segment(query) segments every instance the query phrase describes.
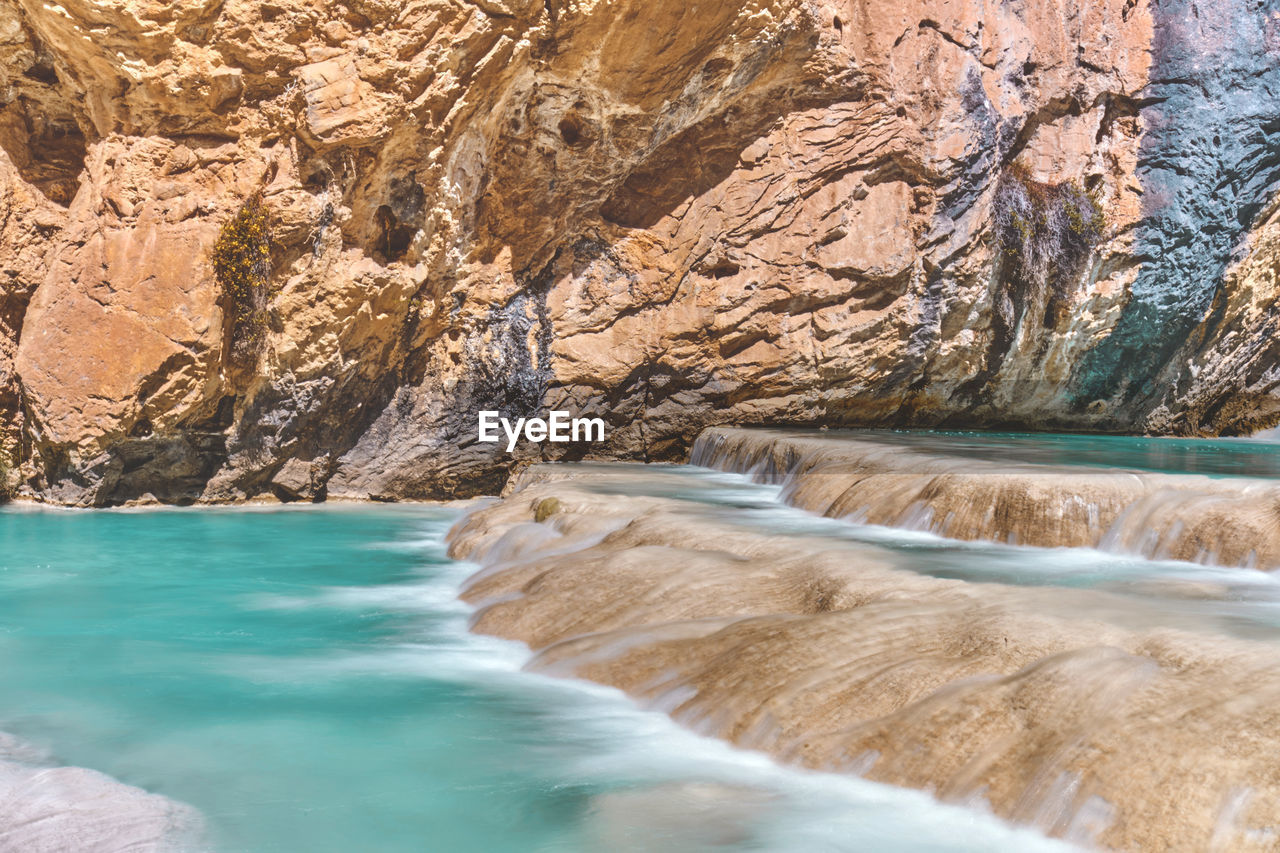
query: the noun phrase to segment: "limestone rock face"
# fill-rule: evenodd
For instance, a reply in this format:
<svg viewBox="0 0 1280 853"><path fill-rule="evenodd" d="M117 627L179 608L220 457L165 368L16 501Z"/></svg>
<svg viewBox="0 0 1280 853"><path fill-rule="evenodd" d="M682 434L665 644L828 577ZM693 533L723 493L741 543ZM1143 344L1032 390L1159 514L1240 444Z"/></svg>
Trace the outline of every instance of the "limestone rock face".
<svg viewBox="0 0 1280 853"><path fill-rule="evenodd" d="M717 423L1025 425L1189 433L1247 431L1280 420L1275 351L1275 186L1280 176L1280 19L1273 4L1232 0L1207 8L1117 0L775 1L696 5L638 0L456 0L312 2L81 0L59 4L0 0L0 447L27 495L71 504L324 497L421 498L498 490L513 462L562 457L677 458L702 427ZM234 300L214 276L210 256L221 229L249 198L260 198L272 232L268 306L254 341L238 340ZM610 421L607 443L504 446L476 442L476 412L492 409L517 418L560 408Z"/></svg>

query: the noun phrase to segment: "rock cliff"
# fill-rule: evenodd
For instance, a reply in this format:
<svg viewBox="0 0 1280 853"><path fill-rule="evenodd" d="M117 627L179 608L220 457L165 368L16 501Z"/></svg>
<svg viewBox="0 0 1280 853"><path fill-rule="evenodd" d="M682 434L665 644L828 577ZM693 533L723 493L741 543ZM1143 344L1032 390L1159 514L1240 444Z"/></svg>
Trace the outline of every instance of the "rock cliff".
<svg viewBox="0 0 1280 853"><path fill-rule="evenodd" d="M0 443L20 493L62 503L444 496L497 490L513 460L604 455L638 460L678 457L701 428L716 423L1011 425L1186 433L1242 432L1280 420L1275 297L1280 248L1280 5L1276 1L1002 0L772 0L692 4L628 0L351 0L336 2L217 0L0 0ZM528 416L551 407L605 417L611 424L607 445L527 445L513 457L474 438L478 409ZM267 229L265 274L246 301L215 272L214 247L245 206L259 206Z"/></svg>

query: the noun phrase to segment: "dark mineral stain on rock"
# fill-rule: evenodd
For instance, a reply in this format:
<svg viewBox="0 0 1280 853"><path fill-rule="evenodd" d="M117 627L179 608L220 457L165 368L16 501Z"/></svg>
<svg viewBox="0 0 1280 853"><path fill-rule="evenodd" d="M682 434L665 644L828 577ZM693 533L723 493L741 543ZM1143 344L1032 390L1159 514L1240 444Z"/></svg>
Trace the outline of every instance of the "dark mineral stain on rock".
<svg viewBox="0 0 1280 853"><path fill-rule="evenodd" d="M1127 306L1113 332L1081 361L1070 388L1076 405L1118 397L1129 410L1160 395L1158 375L1180 349L1192 329L1204 319L1228 267L1242 247L1242 241L1280 182L1280 40L1277 35L1280 1L1228 0L1207 4L1186 0L1166 0L1150 5L1155 19L1153 64L1140 113L1144 128L1138 172L1144 195L1144 216L1139 226L1136 255L1142 263Z"/></svg>

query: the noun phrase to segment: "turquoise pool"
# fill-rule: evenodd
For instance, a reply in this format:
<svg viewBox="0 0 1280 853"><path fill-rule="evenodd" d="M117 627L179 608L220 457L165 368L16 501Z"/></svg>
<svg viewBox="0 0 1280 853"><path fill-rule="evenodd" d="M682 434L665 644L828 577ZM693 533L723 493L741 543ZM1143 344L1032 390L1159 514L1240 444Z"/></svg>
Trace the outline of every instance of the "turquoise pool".
<svg viewBox="0 0 1280 853"><path fill-rule="evenodd" d="M615 691L521 672L523 647L466 633L467 610L455 596L470 567L446 559L442 538L461 511L446 506L123 511L0 510L0 728L45 753L48 762L89 767L199 809L208 829L201 845L217 851L763 851L1063 849L1027 831L1011 829L979 811L938 804L927 795L858 780L783 770L765 758L684 732L660 713L638 709ZM722 501L769 499L770 490L741 482ZM706 475L689 472L690 489L705 491Z"/></svg>

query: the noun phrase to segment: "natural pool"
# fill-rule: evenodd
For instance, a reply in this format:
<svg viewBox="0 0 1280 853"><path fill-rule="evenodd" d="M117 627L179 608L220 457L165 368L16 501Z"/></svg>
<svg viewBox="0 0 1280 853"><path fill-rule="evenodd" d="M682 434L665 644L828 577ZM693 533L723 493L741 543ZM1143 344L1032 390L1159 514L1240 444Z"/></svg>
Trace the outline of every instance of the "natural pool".
<svg viewBox="0 0 1280 853"><path fill-rule="evenodd" d="M940 804L926 794L839 776L803 773L683 730L660 711L643 710L613 690L521 671L529 653L520 645L471 634L457 592L474 567L446 557L445 536L465 505L335 506L76 511L0 508L0 731L20 739L19 757L0 737L0 759L89 767L199 810L205 827L197 847L218 851L770 851L1064 849L1065 845L999 822L981 809ZM1106 589L1121 621L1280 641L1280 585L1264 572L1157 560L1084 548L1047 549L945 539L929 533L819 518L779 503L780 488L692 466L655 466L637 479L634 466L592 465L591 488L684 500L690 511L779 536L851 540L877 546L896 568L941 577L1024 586ZM873 432L873 440L991 460L1099 465L1264 476L1278 469L1276 444L1043 436Z"/></svg>
<svg viewBox="0 0 1280 853"><path fill-rule="evenodd" d="M925 794L848 778L786 771L765 758L686 733L660 712L640 710L613 690L521 672L523 647L466 633L467 610L454 596L472 567L447 560L442 539L461 509L425 506L78 511L7 509L0 514L0 728L43 752L50 763L86 766L199 809L207 827L201 846L220 851L769 851L1062 849L1028 831L1010 828L977 810L939 804ZM777 491L730 476L681 467L672 471L686 494L721 514L770 505ZM780 506L783 520L801 516Z"/></svg>

